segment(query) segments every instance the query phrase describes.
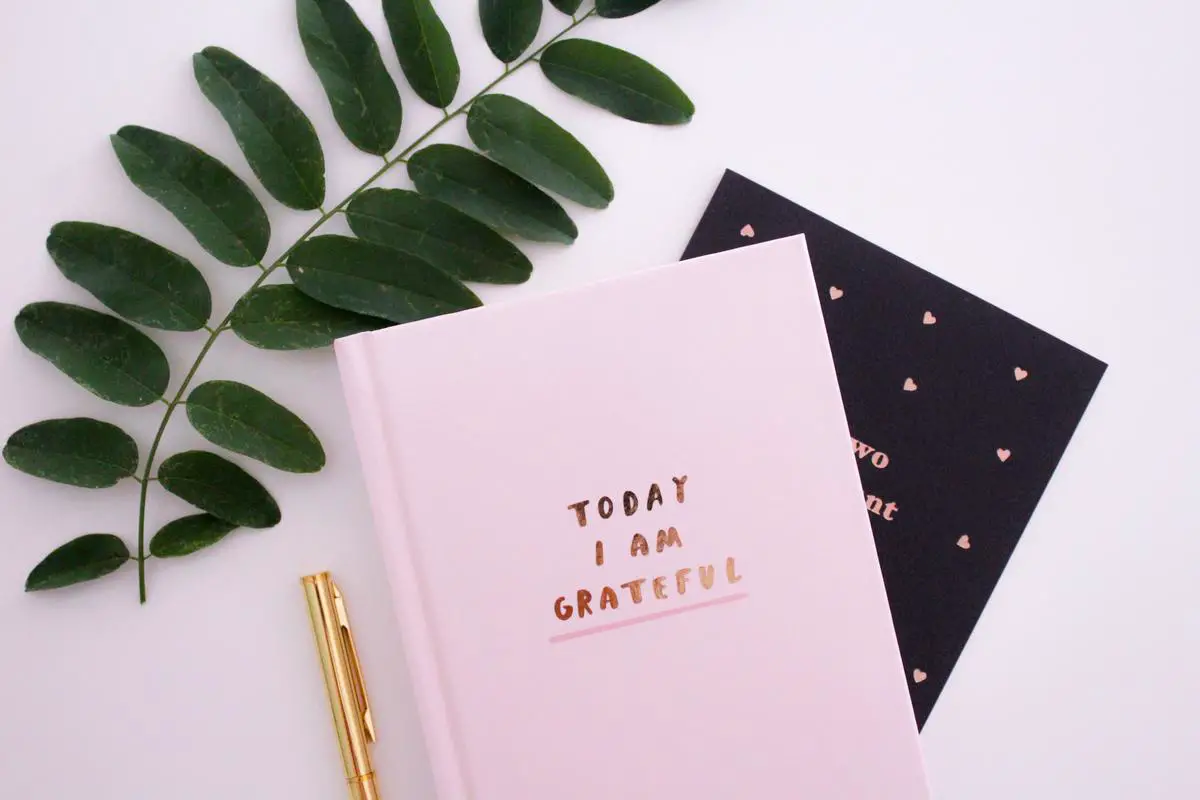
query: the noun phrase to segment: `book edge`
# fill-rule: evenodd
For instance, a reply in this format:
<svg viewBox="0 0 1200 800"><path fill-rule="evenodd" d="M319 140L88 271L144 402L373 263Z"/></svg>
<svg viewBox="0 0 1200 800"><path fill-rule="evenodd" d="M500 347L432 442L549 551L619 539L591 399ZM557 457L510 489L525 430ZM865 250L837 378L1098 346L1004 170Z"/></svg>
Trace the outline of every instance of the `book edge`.
<svg viewBox="0 0 1200 800"><path fill-rule="evenodd" d="M410 527L403 507L401 483L396 473L396 463L372 374L369 348L370 338L357 335L335 341L335 352L346 404L349 413L363 478L369 497L377 542L385 558L385 568L416 703L439 798L465 798L469 796L442 686L443 682L434 640L425 611L424 591L409 537Z"/></svg>

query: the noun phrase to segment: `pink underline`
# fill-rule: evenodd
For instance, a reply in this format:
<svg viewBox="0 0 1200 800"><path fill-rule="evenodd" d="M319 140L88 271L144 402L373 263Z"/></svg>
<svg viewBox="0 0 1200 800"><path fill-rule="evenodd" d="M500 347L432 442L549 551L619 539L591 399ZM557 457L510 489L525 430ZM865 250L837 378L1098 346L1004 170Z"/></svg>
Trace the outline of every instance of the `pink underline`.
<svg viewBox="0 0 1200 800"><path fill-rule="evenodd" d="M713 606L725 604L748 598L748 593L742 592L698 603L666 610L573 632L556 635L549 639L551 645L583 637L653 621Z"/></svg>

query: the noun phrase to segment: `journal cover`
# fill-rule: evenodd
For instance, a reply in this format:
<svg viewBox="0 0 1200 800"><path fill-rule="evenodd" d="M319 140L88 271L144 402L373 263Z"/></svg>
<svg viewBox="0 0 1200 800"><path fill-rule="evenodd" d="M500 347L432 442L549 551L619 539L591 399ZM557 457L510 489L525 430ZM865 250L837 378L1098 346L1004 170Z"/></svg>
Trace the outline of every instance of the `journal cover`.
<svg viewBox="0 0 1200 800"><path fill-rule="evenodd" d="M806 235L852 438L848 444L855 456L890 601L918 725L924 725L1106 369L1104 363L734 172L726 172L684 255L686 259L798 234Z"/></svg>
<svg viewBox="0 0 1200 800"><path fill-rule="evenodd" d="M804 240L797 237L639 273L575 291L478 309L340 340L336 350L441 800L611 800L615 798L814 798L914 800L928 797L922 763L879 566L866 516Z"/></svg>

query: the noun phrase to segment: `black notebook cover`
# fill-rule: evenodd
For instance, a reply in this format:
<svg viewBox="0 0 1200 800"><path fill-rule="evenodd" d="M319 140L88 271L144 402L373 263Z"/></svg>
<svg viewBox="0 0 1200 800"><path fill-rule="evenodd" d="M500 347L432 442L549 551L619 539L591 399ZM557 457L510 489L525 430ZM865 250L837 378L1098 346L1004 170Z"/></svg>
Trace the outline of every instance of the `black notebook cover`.
<svg viewBox="0 0 1200 800"><path fill-rule="evenodd" d="M739 175L727 171L684 254L685 259L801 233L806 235L854 447L918 725L925 723L1105 371L1106 364Z"/></svg>

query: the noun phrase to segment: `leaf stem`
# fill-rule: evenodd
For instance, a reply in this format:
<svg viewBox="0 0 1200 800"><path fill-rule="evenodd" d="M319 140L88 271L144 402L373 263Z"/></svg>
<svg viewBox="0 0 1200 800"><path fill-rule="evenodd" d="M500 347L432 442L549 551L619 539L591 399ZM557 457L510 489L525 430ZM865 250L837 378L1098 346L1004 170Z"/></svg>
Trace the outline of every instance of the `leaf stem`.
<svg viewBox="0 0 1200 800"><path fill-rule="evenodd" d="M214 327L205 326L209 334L171 400L160 398L166 408L146 457L140 484L137 554L140 602L145 603L147 599L145 564L148 558L145 547L145 526L149 484L157 479L151 475L155 465L155 460L164 435L177 407L184 403L183 399L204 360L220 335L231 327L232 318L242 299L261 286L274 271L283 265L291 254L355 199L378 181L395 165L406 163L411 154L452 120L466 113L475 102L530 62L537 60L544 50L593 16L596 12L594 8L559 32L523 59L513 64L506 64L504 72L452 112L446 111L444 117L433 125L393 158L383 157L383 165L336 205L328 210L320 208L321 216L269 266L259 262L262 272L233 305L219 324Z"/></svg>

